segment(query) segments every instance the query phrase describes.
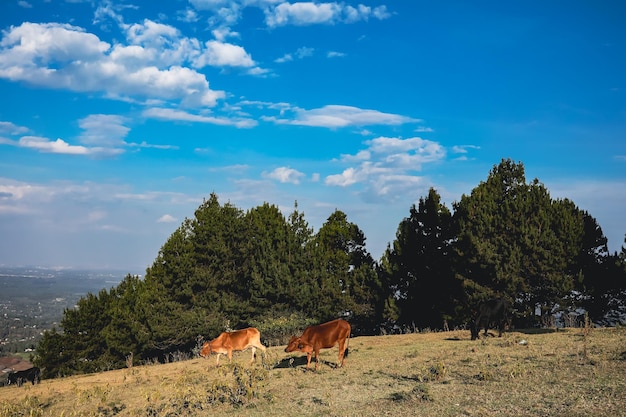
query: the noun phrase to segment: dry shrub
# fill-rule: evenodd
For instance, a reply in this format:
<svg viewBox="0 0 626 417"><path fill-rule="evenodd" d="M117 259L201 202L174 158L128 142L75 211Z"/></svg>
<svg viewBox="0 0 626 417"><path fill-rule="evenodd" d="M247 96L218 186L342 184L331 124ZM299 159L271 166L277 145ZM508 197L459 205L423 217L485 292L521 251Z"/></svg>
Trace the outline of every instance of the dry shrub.
<svg viewBox="0 0 626 417"><path fill-rule="evenodd" d="M442 361L437 361L434 365L423 368L420 371L416 376L416 379L421 382L429 382L434 381L439 382L443 380L446 376L448 371L444 362Z"/></svg>
<svg viewBox="0 0 626 417"><path fill-rule="evenodd" d="M37 397L27 396L20 401L12 402L0 402L0 416L23 417L39 417L44 415L43 412L42 405Z"/></svg>
<svg viewBox="0 0 626 417"><path fill-rule="evenodd" d="M229 364L218 368L217 377L211 383L207 383L206 378L200 374L181 376L168 388L168 394L150 397L150 404L145 408L146 415L157 416L199 415L204 410L210 409L213 405L225 404L237 408L249 405L258 398L268 398L263 389L269 372L263 368L245 368L238 364Z"/></svg>
<svg viewBox="0 0 626 417"><path fill-rule="evenodd" d="M428 389L424 384L418 384L409 391L403 392L395 392L390 395L389 400L396 402L429 402L433 401L433 397L429 394Z"/></svg>

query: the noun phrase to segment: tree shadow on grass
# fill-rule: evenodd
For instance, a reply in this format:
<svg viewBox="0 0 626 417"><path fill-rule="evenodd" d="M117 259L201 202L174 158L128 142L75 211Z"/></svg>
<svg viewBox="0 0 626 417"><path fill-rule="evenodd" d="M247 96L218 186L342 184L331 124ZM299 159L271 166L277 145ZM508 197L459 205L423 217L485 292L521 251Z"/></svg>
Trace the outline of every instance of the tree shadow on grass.
<svg viewBox="0 0 626 417"><path fill-rule="evenodd" d="M304 356L288 357L284 358L279 362L273 366L273 369L278 369L295 368L301 366L306 366L307 362L307 357L305 354ZM318 358L319 363L318 367L327 366L334 369L338 369L338 364L332 361L328 361ZM311 359L310 370L314 370L315 366L315 359Z"/></svg>
<svg viewBox="0 0 626 417"><path fill-rule="evenodd" d="M305 356L289 357L284 358L276 364L273 368L275 369L279 369L294 368L298 366L306 366L307 360L306 354ZM312 365L313 367L313 360Z"/></svg>

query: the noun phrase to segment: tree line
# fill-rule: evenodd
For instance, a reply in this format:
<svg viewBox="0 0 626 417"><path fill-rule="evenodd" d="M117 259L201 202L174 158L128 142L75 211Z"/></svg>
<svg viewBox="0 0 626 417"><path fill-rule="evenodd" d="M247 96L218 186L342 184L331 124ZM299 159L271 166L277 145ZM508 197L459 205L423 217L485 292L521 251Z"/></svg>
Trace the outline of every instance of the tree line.
<svg viewBox="0 0 626 417"><path fill-rule="evenodd" d="M42 369L45 378L124 367L130 362L161 360L176 352L189 352L197 348L199 337L215 338L221 331L251 326L259 328L266 344L280 344L307 325L341 317L350 321L355 334L375 334L401 328L424 329L465 328L478 302L496 296L507 298L515 308L515 327L533 327L545 324L555 311L584 308L592 319L600 320L611 307L610 301L626 293L626 249L610 255L605 235L595 219L568 199L552 199L546 187L536 179L527 183L523 164L505 158L490 171L488 178L448 209L434 188L417 202L399 224L394 238L378 262L367 252L365 233L340 210L335 210L315 233L296 206L286 218L277 206L267 203L244 211L229 203L221 203L214 193L197 208L193 218L186 218L165 242L143 278L128 274L118 286L82 297L76 308L65 310L59 329L44 332L33 362Z"/></svg>

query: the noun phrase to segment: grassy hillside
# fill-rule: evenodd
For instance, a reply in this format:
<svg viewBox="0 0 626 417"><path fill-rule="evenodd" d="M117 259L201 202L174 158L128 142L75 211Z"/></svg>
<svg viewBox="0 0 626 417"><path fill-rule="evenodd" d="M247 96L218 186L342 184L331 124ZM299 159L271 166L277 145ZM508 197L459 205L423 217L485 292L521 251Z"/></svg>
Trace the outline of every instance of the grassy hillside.
<svg viewBox="0 0 626 417"><path fill-rule="evenodd" d="M220 368L216 367L214 355L209 360L200 358L167 364L146 366L55 380L43 380L40 385L0 388L0 416L205 416L216 412L230 416L412 416L416 415L433 416L619 416L626 416L626 328L567 329L556 332L510 332L501 338L489 337L480 341L469 341L469 331L352 338L345 368L334 369L338 348L322 351L320 371L305 371L303 354L285 354L282 347L270 347L264 361L249 366L250 352L237 353L232 365L222 358Z"/></svg>

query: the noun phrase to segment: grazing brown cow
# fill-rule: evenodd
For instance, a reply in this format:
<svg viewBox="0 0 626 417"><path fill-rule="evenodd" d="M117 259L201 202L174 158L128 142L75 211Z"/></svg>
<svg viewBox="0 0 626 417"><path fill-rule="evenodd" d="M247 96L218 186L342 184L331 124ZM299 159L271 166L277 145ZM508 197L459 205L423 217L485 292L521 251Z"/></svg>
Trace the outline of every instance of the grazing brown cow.
<svg viewBox="0 0 626 417"><path fill-rule="evenodd" d="M307 369L309 368L313 352L316 360L315 366L315 370L318 369L320 349L331 348L338 344L339 348L339 352L338 367L343 366L345 354L347 349L347 342L351 332L351 327L349 323L342 319L338 319L323 324L307 327L300 337L292 336L284 352L292 352L296 350L307 353Z"/></svg>
<svg viewBox="0 0 626 417"><path fill-rule="evenodd" d="M220 354L226 354L231 362L232 360L232 352L245 350L252 347L252 358L250 363L254 362L257 348L261 349L265 353L266 347L260 343L260 333L258 329L250 327L245 329L222 333L215 339L209 342L205 342L201 349L200 356L207 358L212 353L217 353L217 359L216 364L219 365Z"/></svg>

